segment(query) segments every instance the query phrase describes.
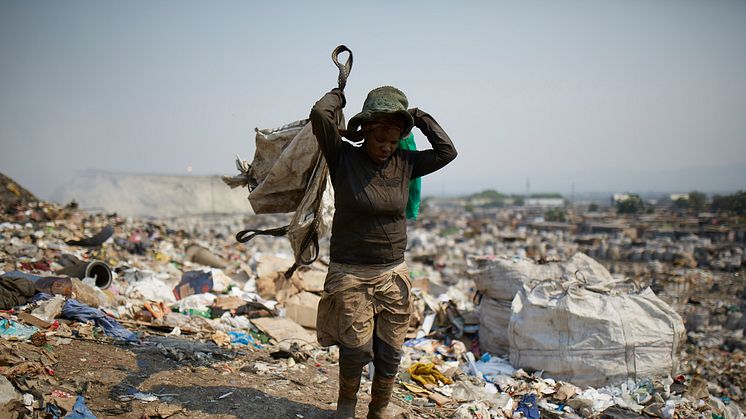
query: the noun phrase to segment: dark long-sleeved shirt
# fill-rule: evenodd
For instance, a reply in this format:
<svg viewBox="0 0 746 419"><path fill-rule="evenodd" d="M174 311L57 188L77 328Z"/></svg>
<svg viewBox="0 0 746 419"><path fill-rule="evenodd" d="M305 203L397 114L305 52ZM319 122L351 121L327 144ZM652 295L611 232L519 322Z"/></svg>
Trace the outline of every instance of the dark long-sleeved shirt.
<svg viewBox="0 0 746 419"><path fill-rule="evenodd" d="M443 167L455 158L457 153L449 137L430 115L416 108L410 111L414 118L415 126L422 131L432 146L432 150L414 151L397 149L393 155L382 164L375 163L368 155L364 147L356 147L342 140L335 117L337 111L343 107L345 102L344 93L339 89L333 89L319 100L311 110L310 118L314 134L329 166L335 197L335 213L333 222L330 255L333 262L361 265L387 265L403 262L407 242L405 210L408 198L410 180L433 172Z"/></svg>

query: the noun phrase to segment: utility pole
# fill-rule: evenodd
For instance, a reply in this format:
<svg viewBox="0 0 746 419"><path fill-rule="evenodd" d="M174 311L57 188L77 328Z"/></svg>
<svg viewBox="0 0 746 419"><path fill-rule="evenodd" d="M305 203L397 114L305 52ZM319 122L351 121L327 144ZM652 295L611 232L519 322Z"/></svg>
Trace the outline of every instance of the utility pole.
<svg viewBox="0 0 746 419"><path fill-rule="evenodd" d="M214 219L215 216L215 209L214 190L214 176L210 176L210 180L211 200L211 214Z"/></svg>
<svg viewBox="0 0 746 419"><path fill-rule="evenodd" d="M575 207L574 206L575 202L575 185L574 180L571 185L571 206Z"/></svg>

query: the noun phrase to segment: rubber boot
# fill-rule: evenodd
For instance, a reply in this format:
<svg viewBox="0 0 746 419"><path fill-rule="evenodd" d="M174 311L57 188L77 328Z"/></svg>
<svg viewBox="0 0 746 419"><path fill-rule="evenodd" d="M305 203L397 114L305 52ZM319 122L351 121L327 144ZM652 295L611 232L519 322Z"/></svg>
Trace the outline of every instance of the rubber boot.
<svg viewBox="0 0 746 419"><path fill-rule="evenodd" d="M383 377L379 374L375 374L373 380L371 390L371 400L369 407L367 418L370 419L388 419L393 418L393 415L388 407L396 377Z"/></svg>
<svg viewBox="0 0 746 419"><path fill-rule="evenodd" d="M361 374L359 371L357 374L348 376L344 375L340 372L339 379L339 391L337 405L337 409L334 418L337 419L354 419L357 401L357 394L360 386Z"/></svg>

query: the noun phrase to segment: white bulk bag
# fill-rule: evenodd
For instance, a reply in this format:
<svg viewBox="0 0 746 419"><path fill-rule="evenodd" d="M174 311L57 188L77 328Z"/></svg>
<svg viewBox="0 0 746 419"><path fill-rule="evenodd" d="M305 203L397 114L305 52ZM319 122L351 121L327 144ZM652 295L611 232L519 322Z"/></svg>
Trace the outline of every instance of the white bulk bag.
<svg viewBox="0 0 746 419"><path fill-rule="evenodd" d="M564 263L553 262L545 264L538 264L529 260L500 259L482 262L482 269L472 273L471 277L474 279L477 288L483 295L479 310L479 317L480 323L479 338L480 346L483 351L493 354L506 354L509 350L508 328L511 312L511 304L515 296L525 285L532 286L546 280L551 280L561 278L574 278L576 274L590 278L593 283L590 287L599 286L603 289L616 282L603 266L593 259L582 253L576 253L571 259Z"/></svg>
<svg viewBox="0 0 746 419"><path fill-rule="evenodd" d="M509 352L508 326L511 315L511 300L497 300L487 296L483 296L479 308L479 344L482 352L487 352L494 355L503 355Z"/></svg>
<svg viewBox="0 0 746 419"><path fill-rule="evenodd" d="M577 253L565 262L553 262L541 264L525 259L498 259L481 262L481 269L471 272L470 276L475 282L477 289L483 294L497 300L507 300L511 301L524 285L533 285L545 280L554 280L564 277L571 278L575 276L575 272L580 271L590 278L593 284L602 283L607 285L614 282L610 273L602 265L592 258L582 253Z"/></svg>
<svg viewBox="0 0 746 419"><path fill-rule="evenodd" d="M517 368L545 371L548 376L582 386L595 386L616 385L630 378L635 380L667 374L674 375L678 367L678 347L685 335L684 325L680 316L648 288L640 292L632 292L618 285L597 281L591 285L598 278L585 274L585 280L546 281L532 288L525 287L514 297L508 332L511 364ZM584 278L581 270L577 278Z"/></svg>
<svg viewBox="0 0 746 419"><path fill-rule="evenodd" d="M518 291L526 284L543 280L559 278L563 273L559 263L538 264L530 260L524 259L497 259L482 262L482 268L469 274L475 282L477 289L484 295L497 300L506 300L511 301Z"/></svg>

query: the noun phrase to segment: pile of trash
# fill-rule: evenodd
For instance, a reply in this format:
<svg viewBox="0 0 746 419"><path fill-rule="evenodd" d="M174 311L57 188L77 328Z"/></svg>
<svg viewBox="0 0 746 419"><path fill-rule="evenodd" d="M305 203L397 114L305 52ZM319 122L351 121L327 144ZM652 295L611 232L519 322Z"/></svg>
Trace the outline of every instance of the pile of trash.
<svg viewBox="0 0 746 419"><path fill-rule="evenodd" d="M734 273L727 282L709 272L670 265L648 266L645 275L611 274L601 263L579 252L568 235L555 233L521 232L476 223L465 210L429 207L411 227L409 261L416 306L404 350L395 402L415 417L490 418L586 417L741 418L746 364L743 342L744 308L728 303L718 305L706 296L716 291L743 299L743 278ZM61 386L56 373L57 347L91 341L133 347L148 342L174 361L218 357L219 350L268 353L276 363L254 362L250 373L262 374L302 363L336 362L336 348L318 348L315 336L316 309L329 262L323 251L317 262L285 275L294 260L286 240L258 238L249 246L235 242L233 234L246 225L274 227L286 223L282 216L219 218L195 217L161 221L123 218L114 214L92 213L42 202L13 203L0 216L0 411L57 416L78 412L81 417L95 417L86 405L85 390ZM209 344L199 351L184 351L173 343L176 338ZM141 399L128 394L128 403L148 403L147 392ZM480 234L470 233L479 224Z"/></svg>
<svg viewBox="0 0 746 419"><path fill-rule="evenodd" d="M287 279L282 274L294 261L281 253L263 254L229 242L229 233L238 224L222 225L220 233L193 222L192 230L171 228L162 222L124 219L114 214L94 214L41 202L22 204L15 202L0 215L0 342L4 347L0 370L4 380L1 411L37 411L71 413L75 408L76 398L54 398L59 392L70 393L56 387L54 348L81 340L107 341L138 345L149 335L166 334L213 342L219 347L239 346L248 350L261 349L278 342L313 345L315 333L302 327L315 325L315 311L325 274L324 267L304 267ZM201 241L208 230L213 240Z"/></svg>
<svg viewBox="0 0 746 419"><path fill-rule="evenodd" d="M15 205L22 205L33 202L37 202L38 200L32 193L21 186L12 179L0 172L0 210L4 212Z"/></svg>

